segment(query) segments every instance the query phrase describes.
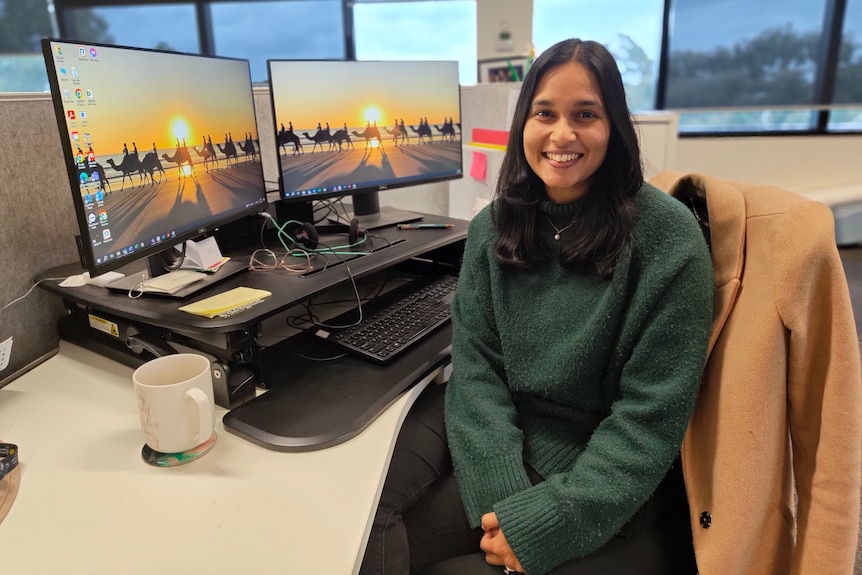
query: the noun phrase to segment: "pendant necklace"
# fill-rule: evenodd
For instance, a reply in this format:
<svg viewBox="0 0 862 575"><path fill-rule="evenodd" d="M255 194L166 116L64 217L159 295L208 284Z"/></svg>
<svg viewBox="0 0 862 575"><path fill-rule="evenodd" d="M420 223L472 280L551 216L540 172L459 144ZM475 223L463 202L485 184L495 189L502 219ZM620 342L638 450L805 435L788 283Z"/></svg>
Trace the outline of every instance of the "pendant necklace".
<svg viewBox="0 0 862 575"><path fill-rule="evenodd" d="M561 234L574 224L574 221L570 222L569 224L562 228L557 228L553 221L552 221L550 217L545 214L547 219L555 231L554 240L559 241L561 237Z"/></svg>

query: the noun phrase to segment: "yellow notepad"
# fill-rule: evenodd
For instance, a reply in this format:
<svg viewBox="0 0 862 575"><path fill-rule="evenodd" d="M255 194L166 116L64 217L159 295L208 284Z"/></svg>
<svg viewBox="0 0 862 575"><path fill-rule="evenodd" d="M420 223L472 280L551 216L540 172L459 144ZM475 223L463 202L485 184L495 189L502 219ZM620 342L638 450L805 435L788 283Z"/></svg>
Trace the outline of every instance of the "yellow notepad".
<svg viewBox="0 0 862 575"><path fill-rule="evenodd" d="M221 315L225 315L232 311L249 306L270 296L271 292L264 290L245 287L238 287L181 307L178 309L193 314L212 318Z"/></svg>

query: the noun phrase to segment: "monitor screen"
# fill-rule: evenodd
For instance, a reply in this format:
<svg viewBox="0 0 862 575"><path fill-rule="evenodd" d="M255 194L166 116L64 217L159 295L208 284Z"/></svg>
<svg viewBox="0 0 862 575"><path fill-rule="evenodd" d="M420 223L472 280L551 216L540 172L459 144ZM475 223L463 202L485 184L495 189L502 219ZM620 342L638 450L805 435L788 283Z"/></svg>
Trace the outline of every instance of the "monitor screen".
<svg viewBox="0 0 862 575"><path fill-rule="evenodd" d="M460 90L457 61L304 61L268 60L268 67L280 173L279 180L281 203L304 202L351 194L355 216L367 216L366 223L379 216L378 191L462 177Z"/></svg>
<svg viewBox="0 0 862 575"><path fill-rule="evenodd" d="M266 196L248 61L52 39L44 39L43 50L80 232L78 245L84 267L94 276L160 252L266 207Z"/></svg>

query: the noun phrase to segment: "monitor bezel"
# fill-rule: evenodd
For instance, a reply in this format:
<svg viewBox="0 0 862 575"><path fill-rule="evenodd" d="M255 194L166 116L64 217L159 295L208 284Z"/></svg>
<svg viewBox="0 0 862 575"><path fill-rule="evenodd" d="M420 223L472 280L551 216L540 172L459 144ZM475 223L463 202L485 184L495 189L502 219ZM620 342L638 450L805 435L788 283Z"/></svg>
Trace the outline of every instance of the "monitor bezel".
<svg viewBox="0 0 862 575"><path fill-rule="evenodd" d="M273 58L267 60L268 88L272 115L272 132L274 139L278 173L278 202L286 205L312 203L316 201L350 197L353 198L354 215L362 217L366 216L373 219L382 205L377 196L384 191L462 179L464 175L464 165L463 132L459 129L459 154L461 167L458 173L442 175L421 175L416 178L403 178L385 184L365 186L347 191L343 190L336 190L305 196L288 196L284 185L282 160L278 140L279 126L276 110L275 95L272 84L272 63L282 63L321 64L333 63L344 64L423 64L429 62L439 63L443 62L455 65L455 78L458 79L458 68L459 64L457 60L318 60ZM461 124L464 116L460 80L456 83L458 95L458 119ZM314 211L309 207L304 211Z"/></svg>
<svg viewBox="0 0 862 575"><path fill-rule="evenodd" d="M140 248L131 255L98 263L89 233L89 226L71 140L68 131L60 86L53 57L52 43L70 44L190 57L206 60L235 61L244 62L248 71L248 91L257 133L259 139L261 129L257 118L251 77L250 62L243 58L207 55L152 48L147 48L55 37L46 37L41 40L42 49L58 133L68 177L79 233L76 240L81 266L93 277L128 266L144 263L151 267L154 259L186 241L215 234L222 227L265 210L268 204L265 178L262 170L260 202L179 233L166 242ZM150 270L154 273L161 273L166 270Z"/></svg>

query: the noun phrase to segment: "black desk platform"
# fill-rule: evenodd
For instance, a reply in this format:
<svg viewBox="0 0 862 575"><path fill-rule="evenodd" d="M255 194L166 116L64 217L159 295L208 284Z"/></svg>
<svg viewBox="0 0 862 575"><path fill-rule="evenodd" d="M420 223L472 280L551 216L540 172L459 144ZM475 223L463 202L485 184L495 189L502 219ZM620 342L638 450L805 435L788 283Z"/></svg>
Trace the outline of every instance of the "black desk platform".
<svg viewBox="0 0 862 575"><path fill-rule="evenodd" d="M65 289L56 281L44 281L38 285L61 298L69 314L59 321L60 337L134 367L154 358L153 348L197 351L211 357L216 404L232 410L225 417L224 424L232 432L268 448L286 451L305 451L326 447L346 440L363 430L408 387L447 361L451 336L449 328L441 329L419 347L385 368L351 357L331 362L304 361L291 352L306 347L309 355L320 352L322 342L302 342L302 338L270 341L264 327L279 320L293 307L356 280L390 270L418 273L458 273L469 222L438 216L427 216L425 220L453 224L453 229L400 230L392 227L373 231L375 247L388 246L344 263L333 260L333 265L304 278L286 271L248 271L235 274L184 299L147 296L136 299L94 285ZM227 318L204 318L178 311L179 306L240 286L264 289L273 295L250 309ZM78 263L45 271L41 277L54 278L82 273ZM241 262L258 246L233 252L221 245L223 253ZM155 343L149 348L130 344L131 339ZM270 389L257 397L255 386Z"/></svg>
<svg viewBox="0 0 862 575"><path fill-rule="evenodd" d="M318 339L302 334L264 351L262 355L262 367L270 380L277 381L269 391L230 411L222 419L227 430L266 448L282 451L308 451L332 446L352 438L364 429L405 391L430 372L448 362L451 348L451 325L446 325L390 365L382 367L349 355L331 361L318 361L307 358L330 357L341 352Z"/></svg>

